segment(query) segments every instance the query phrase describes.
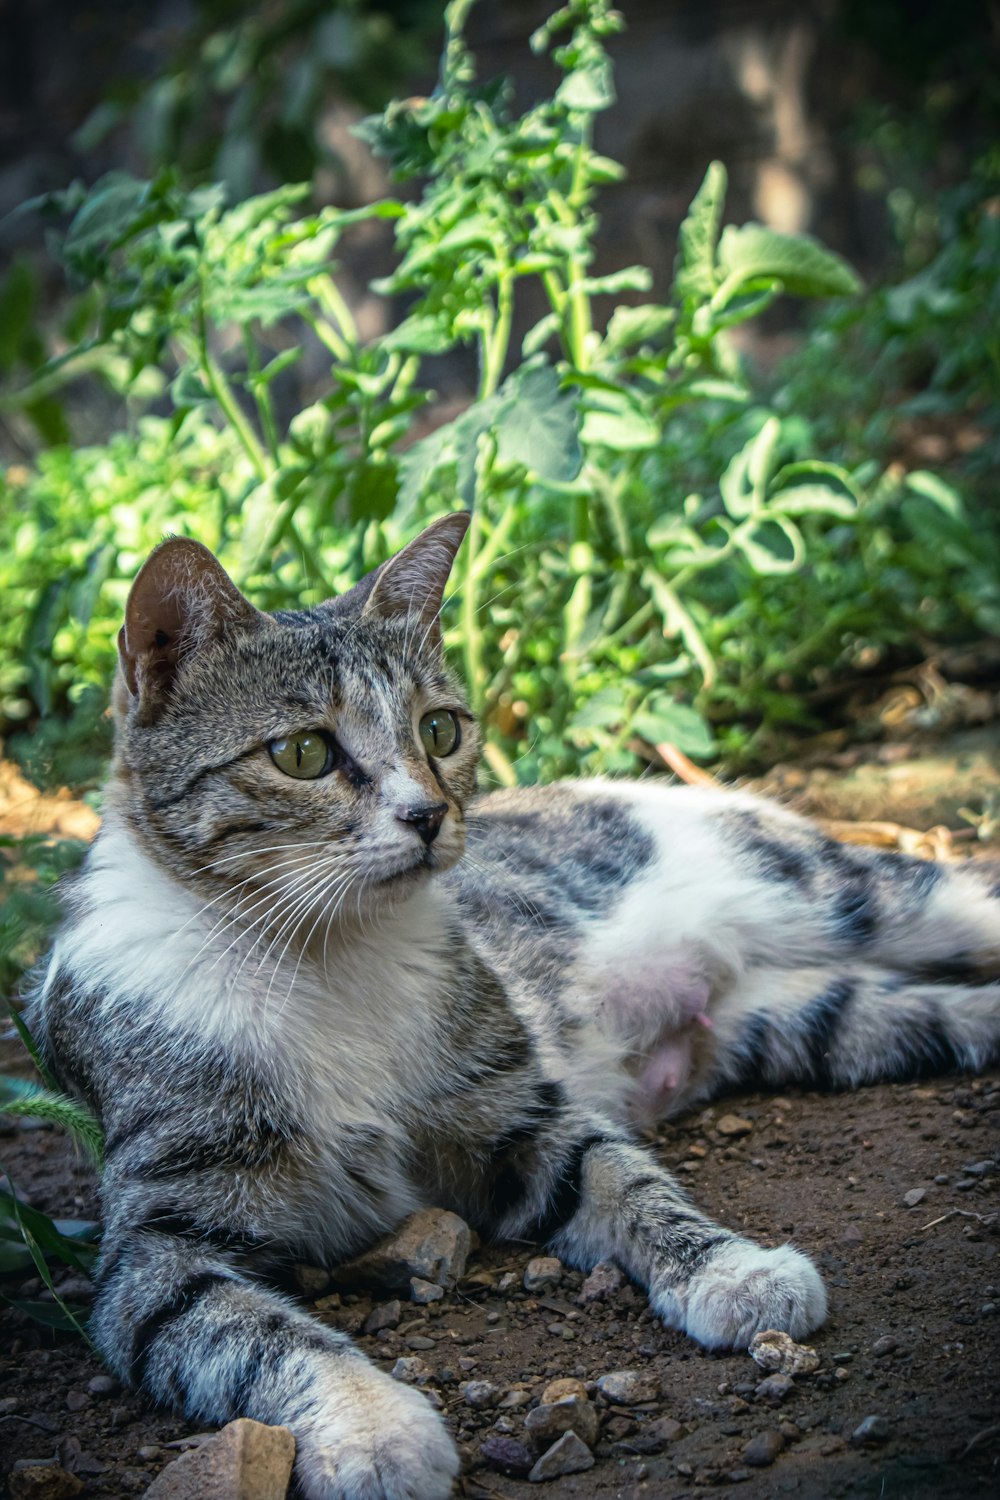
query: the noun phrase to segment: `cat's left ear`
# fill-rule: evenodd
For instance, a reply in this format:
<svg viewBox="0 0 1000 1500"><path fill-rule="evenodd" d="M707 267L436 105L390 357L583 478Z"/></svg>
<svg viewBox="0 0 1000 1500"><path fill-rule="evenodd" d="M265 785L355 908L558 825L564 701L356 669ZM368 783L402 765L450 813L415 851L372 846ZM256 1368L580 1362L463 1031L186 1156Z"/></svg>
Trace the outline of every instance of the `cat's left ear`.
<svg viewBox="0 0 1000 1500"><path fill-rule="evenodd" d="M185 661L210 641L233 629L253 629L270 622L242 594L207 548L193 539L172 536L155 548L134 581L127 601L125 623L117 636L122 674L130 694L140 698L145 714L154 715L159 704L167 698Z"/></svg>
<svg viewBox="0 0 1000 1500"><path fill-rule="evenodd" d="M425 623L433 639L437 630L436 622L442 605L445 588L457 553L470 523L468 512L457 512L439 518L397 554L375 572L372 585L362 611L363 617L380 616L384 618L414 616Z"/></svg>

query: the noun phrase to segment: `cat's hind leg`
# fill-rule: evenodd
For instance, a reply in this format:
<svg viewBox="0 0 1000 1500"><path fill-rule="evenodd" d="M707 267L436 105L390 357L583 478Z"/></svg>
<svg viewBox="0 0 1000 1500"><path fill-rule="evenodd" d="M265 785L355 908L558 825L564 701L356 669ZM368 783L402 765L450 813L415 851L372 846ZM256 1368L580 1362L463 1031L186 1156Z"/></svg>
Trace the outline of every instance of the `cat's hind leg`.
<svg viewBox="0 0 1000 1500"><path fill-rule="evenodd" d="M760 967L741 976L714 1007L710 1053L704 1055L700 1072L669 1098L672 1112L727 1089L800 1087L839 1090L885 1081L903 1081L961 1071L977 1072L1000 1063L1000 984L921 979L910 973L857 963L794 969Z"/></svg>

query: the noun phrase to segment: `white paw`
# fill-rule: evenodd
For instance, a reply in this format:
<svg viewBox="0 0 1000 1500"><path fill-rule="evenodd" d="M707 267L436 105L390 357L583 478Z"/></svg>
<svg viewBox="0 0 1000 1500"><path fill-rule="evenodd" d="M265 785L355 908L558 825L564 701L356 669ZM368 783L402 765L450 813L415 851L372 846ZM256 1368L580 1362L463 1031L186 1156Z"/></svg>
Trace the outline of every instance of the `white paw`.
<svg viewBox="0 0 1000 1500"><path fill-rule="evenodd" d="M788 1245L770 1251L743 1239L724 1243L691 1280L678 1289L653 1296L654 1309L672 1326L679 1327L706 1348L746 1348L755 1333L765 1329L778 1329L798 1340L821 1324L826 1316L827 1300L821 1277L809 1259Z"/></svg>
<svg viewBox="0 0 1000 1500"><path fill-rule="evenodd" d="M320 1413L296 1431L297 1446L296 1477L306 1500L448 1500L459 1465L458 1454L441 1418L424 1396L361 1361L346 1377L342 1372L328 1390Z"/></svg>

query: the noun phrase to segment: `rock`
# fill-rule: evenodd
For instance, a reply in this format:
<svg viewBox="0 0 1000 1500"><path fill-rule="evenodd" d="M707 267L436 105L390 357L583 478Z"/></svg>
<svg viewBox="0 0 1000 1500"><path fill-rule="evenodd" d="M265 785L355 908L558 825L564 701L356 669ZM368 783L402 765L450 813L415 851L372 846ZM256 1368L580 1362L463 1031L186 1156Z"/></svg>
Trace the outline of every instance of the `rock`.
<svg viewBox="0 0 1000 1500"><path fill-rule="evenodd" d="M294 1278L299 1288L307 1298L314 1299L322 1295L330 1287L331 1277L327 1269L304 1264L296 1264L293 1269Z"/></svg>
<svg viewBox="0 0 1000 1500"><path fill-rule="evenodd" d="M404 1382L414 1384L422 1384L432 1378L433 1373L429 1366L417 1355L401 1357L397 1360L391 1372L393 1377Z"/></svg>
<svg viewBox="0 0 1000 1500"><path fill-rule="evenodd" d="M596 1463L593 1454L574 1432L568 1431L539 1458L528 1474L528 1481L536 1483L560 1476L585 1471Z"/></svg>
<svg viewBox="0 0 1000 1500"><path fill-rule="evenodd" d="M731 1138L737 1138L751 1133L753 1129L753 1122L734 1114L725 1114L718 1121L715 1127L719 1134Z"/></svg>
<svg viewBox="0 0 1000 1500"><path fill-rule="evenodd" d="M545 1405L554 1403L573 1396L586 1400L588 1396L586 1387L580 1379L571 1377L554 1379L543 1388L539 1404Z"/></svg>
<svg viewBox="0 0 1000 1500"><path fill-rule="evenodd" d="M576 1300L581 1307L611 1298L621 1289L625 1280L624 1273L612 1261L602 1261L594 1267L584 1281Z"/></svg>
<svg viewBox="0 0 1000 1500"><path fill-rule="evenodd" d="M601 1377L596 1382L599 1391L609 1403L631 1406L658 1399L660 1391L659 1382L655 1375L634 1371L615 1371Z"/></svg>
<svg viewBox="0 0 1000 1500"><path fill-rule="evenodd" d="M889 1422L883 1415L868 1415L854 1430L851 1434L851 1442L857 1445L874 1445L883 1443L888 1440L891 1430Z"/></svg>
<svg viewBox="0 0 1000 1500"><path fill-rule="evenodd" d="M463 1220L449 1211L428 1208L411 1215L394 1235L357 1259L339 1268L334 1275L337 1282L368 1284L397 1290L409 1290L412 1277L449 1288L463 1275L471 1248L471 1232Z"/></svg>
<svg viewBox="0 0 1000 1500"><path fill-rule="evenodd" d="M622 1452L630 1452L643 1455L651 1455L659 1453L668 1444L687 1434L687 1428L678 1421L667 1416L663 1416L652 1421L640 1428L636 1433L617 1445Z"/></svg>
<svg viewBox="0 0 1000 1500"><path fill-rule="evenodd" d="M73 1413L77 1413L87 1408L90 1404L90 1396L87 1392L78 1390L71 1390L66 1394L65 1403L68 1410Z"/></svg>
<svg viewBox="0 0 1000 1500"><path fill-rule="evenodd" d="M788 1334L778 1330L763 1330L754 1335L748 1351L752 1359L767 1371L793 1375L811 1374L820 1367L820 1359L814 1347L797 1344Z"/></svg>
<svg viewBox="0 0 1000 1500"><path fill-rule="evenodd" d="M908 1191L903 1195L902 1204L908 1208L913 1208L917 1206L922 1202L926 1195L926 1189L922 1188L915 1188Z"/></svg>
<svg viewBox="0 0 1000 1500"><path fill-rule="evenodd" d="M752 1438L744 1447L741 1455L744 1463L753 1467L766 1467L773 1463L784 1447L785 1439L779 1431L765 1431Z"/></svg>
<svg viewBox="0 0 1000 1500"><path fill-rule="evenodd" d="M467 1405L478 1410L485 1410L497 1405L501 1398L502 1393L497 1387L487 1380L473 1380L460 1385L460 1391Z"/></svg>
<svg viewBox="0 0 1000 1500"><path fill-rule="evenodd" d="M368 1334L374 1334L384 1329L394 1329L398 1326L401 1316L401 1303L397 1298L388 1302L377 1305L366 1319L363 1325L363 1333Z"/></svg>
<svg viewBox="0 0 1000 1500"><path fill-rule="evenodd" d="M523 1280L524 1289L530 1293L539 1293L554 1289L558 1286L562 1276L563 1268L561 1261L557 1257L544 1256L534 1258L529 1261L524 1273Z"/></svg>
<svg viewBox="0 0 1000 1500"><path fill-rule="evenodd" d="M435 1349L435 1341L428 1336L417 1334L412 1334L407 1337L406 1341L407 1347L414 1351L421 1352L426 1352Z"/></svg>
<svg viewBox="0 0 1000 1500"><path fill-rule="evenodd" d="M111 1375L100 1374L94 1377L88 1382L87 1390L92 1396L107 1396L116 1393L120 1388L120 1382Z"/></svg>
<svg viewBox="0 0 1000 1500"><path fill-rule="evenodd" d="M524 1477L532 1467L533 1457L522 1443L510 1437L493 1435L487 1438L480 1446L480 1454L490 1467L510 1477Z"/></svg>
<svg viewBox="0 0 1000 1500"><path fill-rule="evenodd" d="M841 1243L854 1245L859 1244L863 1241L863 1234L859 1227L855 1224L848 1224L841 1233L840 1237Z"/></svg>
<svg viewBox="0 0 1000 1500"><path fill-rule="evenodd" d="M8 1477L8 1489L11 1500L69 1500L83 1490L83 1482L56 1463L45 1461L17 1460L14 1464Z"/></svg>
<svg viewBox="0 0 1000 1500"><path fill-rule="evenodd" d="M876 1340L872 1345L870 1352L876 1358L883 1358L893 1353L898 1348L898 1342L896 1338L891 1335L886 1335Z"/></svg>
<svg viewBox="0 0 1000 1500"><path fill-rule="evenodd" d="M599 1427L598 1414L592 1402L575 1394L551 1403L543 1404L528 1413L525 1418L525 1430L537 1451L543 1451L565 1432L573 1431L589 1447L593 1447L597 1440Z"/></svg>
<svg viewBox="0 0 1000 1500"><path fill-rule="evenodd" d="M967 1175L975 1177L982 1177L991 1175L996 1173L997 1169L997 1163L992 1159L987 1159L982 1161L966 1164L962 1169Z"/></svg>
<svg viewBox="0 0 1000 1500"><path fill-rule="evenodd" d="M269 1426L242 1418L229 1423L213 1438L179 1457L160 1473L146 1492L146 1500L285 1500L295 1455L295 1440L287 1428Z"/></svg>
<svg viewBox="0 0 1000 1500"><path fill-rule="evenodd" d="M444 1297L444 1292L441 1286L415 1276L410 1278L410 1290L412 1302L418 1305L427 1305L433 1302L440 1300Z"/></svg>
<svg viewBox="0 0 1000 1500"><path fill-rule="evenodd" d="M511 1389L504 1395L499 1404L500 1410L515 1410L530 1405L531 1397L528 1391L523 1390Z"/></svg>
<svg viewBox="0 0 1000 1500"><path fill-rule="evenodd" d="M790 1375L783 1373L777 1373L769 1376L757 1385L755 1391L757 1398L774 1405L778 1405L785 1400L793 1388L793 1379Z"/></svg>

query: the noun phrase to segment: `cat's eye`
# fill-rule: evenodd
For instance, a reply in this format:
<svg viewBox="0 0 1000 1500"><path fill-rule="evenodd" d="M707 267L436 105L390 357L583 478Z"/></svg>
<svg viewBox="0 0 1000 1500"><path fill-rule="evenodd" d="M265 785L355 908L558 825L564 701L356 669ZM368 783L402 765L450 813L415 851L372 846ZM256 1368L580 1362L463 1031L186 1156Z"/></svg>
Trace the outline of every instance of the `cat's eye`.
<svg viewBox="0 0 1000 1500"><path fill-rule="evenodd" d="M420 721L419 728L421 742L428 755L437 758L447 757L456 750L460 741L459 719L451 710L437 709L423 715Z"/></svg>
<svg viewBox="0 0 1000 1500"><path fill-rule="evenodd" d="M307 731L271 741L267 746L273 762L285 774L298 779L316 779L324 775L332 768L333 756L330 745L325 737L316 731Z"/></svg>

